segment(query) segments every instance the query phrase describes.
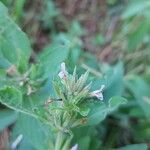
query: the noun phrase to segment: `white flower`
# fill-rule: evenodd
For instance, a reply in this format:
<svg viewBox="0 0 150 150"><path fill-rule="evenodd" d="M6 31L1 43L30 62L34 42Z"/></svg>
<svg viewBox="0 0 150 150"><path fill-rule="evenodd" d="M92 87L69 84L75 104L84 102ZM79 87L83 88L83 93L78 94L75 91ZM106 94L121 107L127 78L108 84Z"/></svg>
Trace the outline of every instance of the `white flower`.
<svg viewBox="0 0 150 150"><path fill-rule="evenodd" d="M68 72L66 70L65 63L63 61L61 64L61 70L58 75L61 79L65 79L68 75Z"/></svg>
<svg viewBox="0 0 150 150"><path fill-rule="evenodd" d="M78 150L78 144L76 144L69 150Z"/></svg>
<svg viewBox="0 0 150 150"><path fill-rule="evenodd" d="M11 146L12 150L15 150L19 144L22 140L23 139L23 135L21 133L12 144Z"/></svg>
<svg viewBox="0 0 150 150"><path fill-rule="evenodd" d="M103 100L103 96L102 91L104 90L105 86L106 85L102 85L100 89L98 90L96 90L90 93L92 94L89 94L93 97L97 97L99 100Z"/></svg>

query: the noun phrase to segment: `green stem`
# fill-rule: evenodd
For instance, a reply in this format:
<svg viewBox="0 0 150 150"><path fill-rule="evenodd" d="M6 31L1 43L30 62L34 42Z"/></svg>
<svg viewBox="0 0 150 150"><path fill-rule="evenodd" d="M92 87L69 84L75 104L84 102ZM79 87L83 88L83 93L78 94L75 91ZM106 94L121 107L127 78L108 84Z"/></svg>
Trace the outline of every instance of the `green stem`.
<svg viewBox="0 0 150 150"><path fill-rule="evenodd" d="M55 144L55 150L61 150L62 148L63 143L64 139L64 138L63 134L60 130L57 135L56 141Z"/></svg>
<svg viewBox="0 0 150 150"><path fill-rule="evenodd" d="M62 150L68 150L72 139L72 136L67 139L66 140L62 148Z"/></svg>
<svg viewBox="0 0 150 150"><path fill-rule="evenodd" d="M57 135L56 142L55 141L55 146L54 150L68 150L69 148L72 137L73 136L68 136L66 137L65 133L64 133L61 131L59 131Z"/></svg>

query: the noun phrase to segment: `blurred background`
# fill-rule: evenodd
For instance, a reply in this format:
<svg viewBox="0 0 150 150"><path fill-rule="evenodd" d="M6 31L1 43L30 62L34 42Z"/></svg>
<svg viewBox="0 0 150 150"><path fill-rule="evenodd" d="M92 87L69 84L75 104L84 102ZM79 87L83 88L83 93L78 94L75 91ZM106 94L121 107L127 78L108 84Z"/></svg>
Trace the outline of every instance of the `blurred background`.
<svg viewBox="0 0 150 150"><path fill-rule="evenodd" d="M126 72L134 72L138 74L146 73L147 75L150 71L148 65L150 60L149 57L149 51L150 11L149 0L81 0L83 1L76 0L41 0L1 0L9 9L9 13L14 20L27 34L31 40L33 48L36 54L43 49L46 45L52 43L54 39L55 39L63 33L70 41L79 46L81 50L90 52L93 54L101 61L112 64L118 59L122 59L125 65Z"/></svg>
<svg viewBox="0 0 150 150"><path fill-rule="evenodd" d="M91 135L97 138L97 145L101 145L104 149L115 148L130 144L139 143L146 143L150 145L150 0L0 0L2 2L8 7L9 13L13 19L28 36L31 42L33 50L30 60L32 62L36 61L36 56L48 47L52 45L70 41L72 46L69 59L68 60L68 64L72 67L79 63L82 69L89 69L96 76L101 76L101 71L97 70L107 70L111 66L115 65L120 60L123 64L124 75L123 78L123 82L120 88L124 87L122 94L129 101L127 105L121 107L118 111L111 114L98 126L96 132ZM4 137L4 141L8 140L7 129L6 129L1 132ZM83 145L89 142L89 138L87 137L81 140ZM119 81L118 77L115 77L115 82ZM103 64L103 68L98 65L99 63Z"/></svg>

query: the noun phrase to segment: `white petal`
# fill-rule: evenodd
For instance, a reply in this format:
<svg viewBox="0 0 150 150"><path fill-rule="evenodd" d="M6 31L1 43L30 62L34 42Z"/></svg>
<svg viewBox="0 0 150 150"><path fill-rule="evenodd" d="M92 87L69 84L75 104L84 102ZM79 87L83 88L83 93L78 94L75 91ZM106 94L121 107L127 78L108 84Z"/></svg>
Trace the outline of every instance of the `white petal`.
<svg viewBox="0 0 150 150"><path fill-rule="evenodd" d="M105 86L106 85L102 85L100 89L98 90L96 90L90 93L92 94L89 94L93 97L97 97L99 100L103 100L103 96L102 91L104 90Z"/></svg>
<svg viewBox="0 0 150 150"><path fill-rule="evenodd" d="M23 137L23 135L21 133L12 144L11 147L13 150L16 149L16 148L21 141L22 141Z"/></svg>
<svg viewBox="0 0 150 150"><path fill-rule="evenodd" d="M65 63L63 61L61 64L61 71L66 72L66 70Z"/></svg>
<svg viewBox="0 0 150 150"><path fill-rule="evenodd" d="M91 92L91 96L95 96L102 91L98 90L94 90L96 91Z"/></svg>
<svg viewBox="0 0 150 150"><path fill-rule="evenodd" d="M78 144L76 144L69 150L78 150Z"/></svg>
<svg viewBox="0 0 150 150"><path fill-rule="evenodd" d="M61 73L60 71L58 75L62 80L64 78L64 74L61 70Z"/></svg>
<svg viewBox="0 0 150 150"><path fill-rule="evenodd" d="M67 78L68 72L66 71L65 64L63 61L61 64L61 70L58 75L61 79L64 79L66 76Z"/></svg>
<svg viewBox="0 0 150 150"><path fill-rule="evenodd" d="M100 91L103 91L105 87L105 85L101 85Z"/></svg>
<svg viewBox="0 0 150 150"><path fill-rule="evenodd" d="M100 91L99 95L98 93L96 97L100 100L103 100L103 95Z"/></svg>

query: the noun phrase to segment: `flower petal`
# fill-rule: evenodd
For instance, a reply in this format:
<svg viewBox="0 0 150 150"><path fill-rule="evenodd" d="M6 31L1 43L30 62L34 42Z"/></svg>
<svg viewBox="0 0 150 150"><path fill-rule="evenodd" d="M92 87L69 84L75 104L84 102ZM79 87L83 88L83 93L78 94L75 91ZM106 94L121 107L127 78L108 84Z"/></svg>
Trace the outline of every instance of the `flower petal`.
<svg viewBox="0 0 150 150"><path fill-rule="evenodd" d="M105 87L105 85L101 85L100 91L103 91Z"/></svg>
<svg viewBox="0 0 150 150"><path fill-rule="evenodd" d="M62 62L61 65L61 71L66 72L66 67L64 62Z"/></svg>
<svg viewBox="0 0 150 150"><path fill-rule="evenodd" d="M102 92L105 87L105 85L102 85L100 89L98 90L96 90L90 93L91 96L94 97L98 98L99 100L103 100L103 96Z"/></svg>
<svg viewBox="0 0 150 150"><path fill-rule="evenodd" d="M98 93L96 97L100 100L103 100L103 95L101 91L99 94Z"/></svg>
<svg viewBox="0 0 150 150"><path fill-rule="evenodd" d="M68 73L66 70L65 63L63 61L61 64L61 70L58 75L61 79L63 79L67 77Z"/></svg>
<svg viewBox="0 0 150 150"><path fill-rule="evenodd" d="M58 75L61 79L64 78L64 74L61 70L61 73L60 71Z"/></svg>
<svg viewBox="0 0 150 150"><path fill-rule="evenodd" d="M69 150L78 150L78 144L76 144Z"/></svg>

